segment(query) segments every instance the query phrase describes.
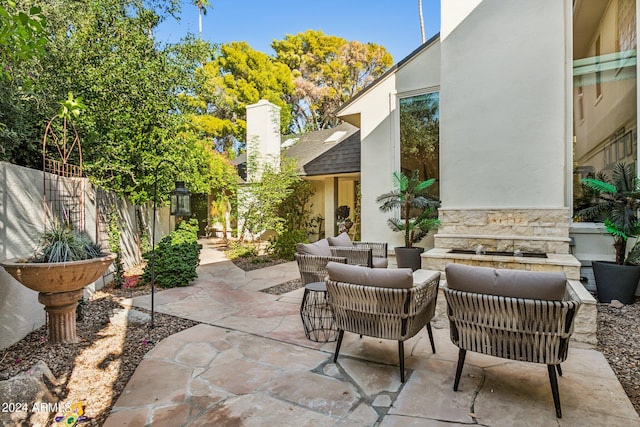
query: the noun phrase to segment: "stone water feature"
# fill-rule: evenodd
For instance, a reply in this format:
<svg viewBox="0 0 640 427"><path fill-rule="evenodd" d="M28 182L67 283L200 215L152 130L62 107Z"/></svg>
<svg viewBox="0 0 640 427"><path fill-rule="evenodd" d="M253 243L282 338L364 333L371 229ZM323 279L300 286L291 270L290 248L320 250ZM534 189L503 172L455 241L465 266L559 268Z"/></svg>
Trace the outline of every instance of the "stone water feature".
<svg viewBox="0 0 640 427"><path fill-rule="evenodd" d="M422 268L444 272L447 263L460 263L475 266L536 271L557 271L565 273L570 284L583 302L576 320L574 338L579 341L595 344L596 318L597 312L594 299L580 282L580 263L570 252L568 209L439 209L442 224L434 238L434 248L422 254Z"/></svg>

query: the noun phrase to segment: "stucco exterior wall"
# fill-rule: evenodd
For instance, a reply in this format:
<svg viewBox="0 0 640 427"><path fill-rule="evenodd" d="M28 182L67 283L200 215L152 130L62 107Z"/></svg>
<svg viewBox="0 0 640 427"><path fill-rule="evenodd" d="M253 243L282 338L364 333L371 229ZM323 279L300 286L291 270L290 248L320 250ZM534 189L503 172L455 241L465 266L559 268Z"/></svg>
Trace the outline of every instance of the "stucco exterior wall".
<svg viewBox="0 0 640 427"><path fill-rule="evenodd" d="M24 168L19 168L4 162L0 162L0 178L2 182L0 186L0 260L30 255L38 241L39 233L43 231L42 195L43 189L42 172ZM24 335L45 324L45 313L42 305L37 302L37 293L21 285L10 276L4 269L0 268L0 348L4 348L20 340Z"/></svg>
<svg viewBox="0 0 640 427"><path fill-rule="evenodd" d="M379 195L392 190L392 173L400 167L399 147L398 103L401 96L408 96L417 91L421 92L428 88L437 88L440 82L440 44L437 39L424 51L407 62L346 108L343 112L345 116L360 113L361 135L361 158L362 210L361 234L363 241L387 241L391 249L395 246L403 246L402 234L391 231L387 225L387 220L393 213L381 213L375 200ZM429 247L434 243L431 237L422 241L420 246Z"/></svg>
<svg viewBox="0 0 640 427"><path fill-rule="evenodd" d="M444 208L548 207L553 208L566 206L565 187L567 150L567 96L565 2L556 0L514 1L485 0L466 10L468 15L461 17L457 2L442 2L442 22L459 22L442 40L441 127L441 196Z"/></svg>
<svg viewBox="0 0 640 427"><path fill-rule="evenodd" d="M0 161L0 250L0 260L18 257L28 257L32 255L43 229L43 176L41 171L21 167ZM20 340L29 333L45 324L45 312L43 306L38 301L38 293L23 286L10 276L4 269L0 268L0 349L5 348ZM138 262L139 256L136 237L137 231L135 212L136 208L127 201L111 196L118 212L121 232L121 246L123 250L123 260L125 268ZM85 230L92 238L96 239L96 233L100 234L97 239L106 247L108 239L96 224L96 189L86 184L85 205ZM173 225L173 221L169 216L168 208L159 208L157 214L156 241L169 232ZM100 288L111 280L108 273L104 278L85 288L85 294ZM142 211L150 231L151 223L151 207L136 207Z"/></svg>

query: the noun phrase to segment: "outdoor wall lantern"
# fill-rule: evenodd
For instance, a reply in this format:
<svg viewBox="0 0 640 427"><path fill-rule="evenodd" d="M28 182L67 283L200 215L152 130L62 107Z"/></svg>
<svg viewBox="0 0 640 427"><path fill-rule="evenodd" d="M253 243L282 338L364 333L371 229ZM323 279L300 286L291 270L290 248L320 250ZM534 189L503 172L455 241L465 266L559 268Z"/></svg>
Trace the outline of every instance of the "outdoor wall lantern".
<svg viewBox="0 0 640 427"><path fill-rule="evenodd" d="M170 215L179 216L191 216L190 203L190 195L189 191L185 187L183 181L176 181L175 185L175 189L170 193Z"/></svg>
<svg viewBox="0 0 640 427"><path fill-rule="evenodd" d="M151 242L152 247L151 260L151 318L150 327L154 329L154 314L155 310L154 304L155 282L155 239L156 219L157 197L157 178L160 165L166 162L172 165L177 172L178 170L177 166L171 161L167 159L161 159L155 167L153 194L153 214ZM191 216L190 201L190 194L185 186L183 181L176 181L174 190L170 192L170 215L175 216Z"/></svg>

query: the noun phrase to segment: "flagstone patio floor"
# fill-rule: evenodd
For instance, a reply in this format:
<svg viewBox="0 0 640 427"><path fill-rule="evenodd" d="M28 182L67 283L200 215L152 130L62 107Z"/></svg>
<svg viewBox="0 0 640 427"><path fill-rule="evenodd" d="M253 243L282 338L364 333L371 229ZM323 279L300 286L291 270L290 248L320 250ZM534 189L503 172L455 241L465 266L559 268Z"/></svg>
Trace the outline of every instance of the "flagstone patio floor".
<svg viewBox="0 0 640 427"><path fill-rule="evenodd" d="M458 351L450 342L442 295L438 298L439 314L432 322L436 348L433 355L425 329L405 344L407 380L403 385L399 376L397 343L346 333L338 362L333 364L334 343L314 343L305 337L300 316L301 289L279 296L258 291L300 277L294 262L246 272L235 266L207 240L202 240L203 248L197 279L189 287L164 290L155 294L155 309L159 312L192 319L203 323L164 339L145 356L114 406L104 426L384 426L459 426L466 425L495 426L640 426L640 419L603 355L591 346L572 343L559 383L563 417L556 419L546 368L542 365L510 361L472 353L468 353L458 393L452 390ZM149 295L131 299L132 306L150 309Z"/></svg>

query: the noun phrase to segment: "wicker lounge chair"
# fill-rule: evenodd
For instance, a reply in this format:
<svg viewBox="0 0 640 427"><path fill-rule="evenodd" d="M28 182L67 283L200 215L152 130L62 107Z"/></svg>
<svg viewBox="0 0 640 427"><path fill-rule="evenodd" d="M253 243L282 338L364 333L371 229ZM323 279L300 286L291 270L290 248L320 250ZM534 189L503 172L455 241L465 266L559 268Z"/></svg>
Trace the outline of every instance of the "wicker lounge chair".
<svg viewBox="0 0 640 427"><path fill-rule="evenodd" d="M297 262L303 285L315 282L324 282L324 280L327 275L327 263L331 261L343 264L347 262L345 257L322 256L299 254L294 254Z"/></svg>
<svg viewBox="0 0 640 427"><path fill-rule="evenodd" d="M333 362L337 360L345 331L373 337L398 341L401 382L405 382L404 361L404 341L416 335L423 327L427 328L433 352L435 348L430 321L434 317L440 273L432 272L420 283L415 284L411 269L377 269L333 263L327 265L328 275L326 281L329 303L333 309L339 334Z"/></svg>
<svg viewBox="0 0 640 427"><path fill-rule="evenodd" d="M561 409L556 372L562 376L560 364L566 360L570 337L573 331L575 317L581 302L567 283L564 273L535 272L475 267L457 264L450 264L445 268L447 284L443 289L447 303L447 311L450 323L450 334L452 342L459 347L459 357L453 389L457 391L467 350L512 360L546 364L548 372L557 417L561 419Z"/></svg>
<svg viewBox="0 0 640 427"><path fill-rule="evenodd" d="M387 268L388 264L388 244L385 242L374 242L352 241L346 232L339 235L339 236L327 238L331 251L334 256L343 256L347 257L347 263L353 265L359 265L377 268Z"/></svg>
<svg viewBox="0 0 640 427"><path fill-rule="evenodd" d="M382 255L384 252L384 257L374 256L374 244L359 245L360 241L348 246L330 246L328 239L322 239L312 243L297 243L297 253L302 254L326 257L345 257L347 264L371 267L387 267L386 248L386 243L377 245L375 253Z"/></svg>

